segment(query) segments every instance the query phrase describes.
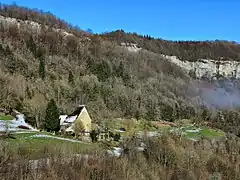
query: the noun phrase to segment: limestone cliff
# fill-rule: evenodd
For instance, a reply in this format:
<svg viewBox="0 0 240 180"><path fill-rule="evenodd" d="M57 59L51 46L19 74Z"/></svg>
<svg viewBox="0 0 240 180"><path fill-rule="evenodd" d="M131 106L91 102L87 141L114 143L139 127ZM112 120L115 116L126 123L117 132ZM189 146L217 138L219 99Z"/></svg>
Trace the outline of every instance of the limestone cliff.
<svg viewBox="0 0 240 180"><path fill-rule="evenodd" d="M186 61L182 61L175 56L170 56L162 55L174 63L186 70L187 72L192 74L199 78L205 77L208 78L216 78L222 76L230 78L240 78L240 66L239 68L240 62L234 61L220 61L204 59L201 59L197 61L193 62Z"/></svg>

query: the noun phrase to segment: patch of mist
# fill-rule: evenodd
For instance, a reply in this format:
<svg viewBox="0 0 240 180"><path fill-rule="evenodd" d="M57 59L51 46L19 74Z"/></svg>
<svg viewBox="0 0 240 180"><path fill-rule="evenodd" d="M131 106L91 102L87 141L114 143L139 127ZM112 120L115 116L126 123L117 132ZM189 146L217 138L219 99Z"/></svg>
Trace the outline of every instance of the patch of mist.
<svg viewBox="0 0 240 180"><path fill-rule="evenodd" d="M199 91L198 92L203 104L205 107L210 108L223 109L240 108L240 81L238 80L233 80L225 78L223 78L219 80L207 81L198 81L198 83L196 83L196 87Z"/></svg>

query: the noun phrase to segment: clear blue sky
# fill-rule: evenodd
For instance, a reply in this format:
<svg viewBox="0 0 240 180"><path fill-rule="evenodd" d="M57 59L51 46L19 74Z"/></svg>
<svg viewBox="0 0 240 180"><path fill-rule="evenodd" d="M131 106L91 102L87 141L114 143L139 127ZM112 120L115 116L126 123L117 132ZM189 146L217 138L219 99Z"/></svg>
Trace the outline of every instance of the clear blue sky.
<svg viewBox="0 0 240 180"><path fill-rule="evenodd" d="M148 34L154 37L156 37L173 40L213 40L217 39L222 40L228 40L240 42L240 0L15 0L14 2L18 5L26 6L32 8L36 8L51 12L57 16L69 22L74 25L78 25L80 28L85 30L89 28L98 33L119 29L123 29L128 32L136 32L142 34ZM14 1L6 0L0 2L10 4Z"/></svg>

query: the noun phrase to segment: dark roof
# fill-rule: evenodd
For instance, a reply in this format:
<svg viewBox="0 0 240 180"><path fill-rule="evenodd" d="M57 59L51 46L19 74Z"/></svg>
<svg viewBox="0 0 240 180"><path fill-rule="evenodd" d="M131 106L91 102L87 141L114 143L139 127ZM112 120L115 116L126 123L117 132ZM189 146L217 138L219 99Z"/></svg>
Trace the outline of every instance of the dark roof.
<svg viewBox="0 0 240 180"><path fill-rule="evenodd" d="M74 116L79 115L85 106L84 105L80 105L74 112L67 116L67 117L72 116Z"/></svg>

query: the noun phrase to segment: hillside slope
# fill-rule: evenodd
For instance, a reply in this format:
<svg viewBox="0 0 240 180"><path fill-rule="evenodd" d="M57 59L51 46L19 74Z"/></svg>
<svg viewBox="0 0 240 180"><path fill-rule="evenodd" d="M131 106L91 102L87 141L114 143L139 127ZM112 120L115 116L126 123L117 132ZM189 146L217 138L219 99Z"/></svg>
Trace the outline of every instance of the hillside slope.
<svg viewBox="0 0 240 180"><path fill-rule="evenodd" d="M240 49L238 45L227 42L196 42L194 47L185 42L173 42L161 40L155 40L149 37L143 37L135 34L131 35L120 31L124 39L118 39L119 35L115 36L116 32L100 35L89 34L72 27L50 14L15 6L5 6L1 5L0 14L6 18L0 18L0 52L1 56L0 63L0 106L8 108L15 108L24 113L32 124L44 123L46 104L51 98L55 99L62 113L70 113L78 104L86 104L91 115L96 122L105 118L132 117L158 120L162 119L170 121L193 117L202 112L198 107L205 102L201 95L201 89L198 82L192 78L180 67L166 59L161 54L176 55L184 50L184 58L188 48L196 56L200 58L208 56L207 52L212 52L216 58L224 56L228 59L233 59L239 56ZM138 43L142 49L136 52L132 52L118 45L121 41ZM207 49L201 52L195 50L205 44ZM137 39L125 39L132 36Z"/></svg>
<svg viewBox="0 0 240 180"><path fill-rule="evenodd" d="M157 39L152 37L148 35L144 36L133 33L127 33L122 30L118 30L113 32L102 34L104 35L100 35L105 39L116 42L119 44L123 42L130 42L138 44L139 47L146 49L153 52L162 54L170 56L175 56L182 60L191 61L196 61L200 59L209 59L225 61L229 60L240 61L240 44L234 42L222 41L218 40L214 41L170 41L161 39Z"/></svg>

